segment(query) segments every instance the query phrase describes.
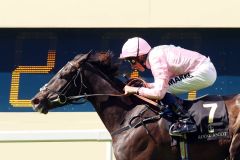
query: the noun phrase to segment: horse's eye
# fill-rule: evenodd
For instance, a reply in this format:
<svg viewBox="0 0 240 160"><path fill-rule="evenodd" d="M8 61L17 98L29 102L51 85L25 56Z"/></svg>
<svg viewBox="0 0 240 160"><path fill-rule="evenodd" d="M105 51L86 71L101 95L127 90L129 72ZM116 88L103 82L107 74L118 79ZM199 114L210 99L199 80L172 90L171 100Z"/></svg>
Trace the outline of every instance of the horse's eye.
<svg viewBox="0 0 240 160"><path fill-rule="evenodd" d="M59 79L63 79L63 75L61 74L59 74Z"/></svg>
<svg viewBox="0 0 240 160"><path fill-rule="evenodd" d="M66 79L64 78L68 77L69 73L65 71L62 71L59 75L60 80L61 79Z"/></svg>

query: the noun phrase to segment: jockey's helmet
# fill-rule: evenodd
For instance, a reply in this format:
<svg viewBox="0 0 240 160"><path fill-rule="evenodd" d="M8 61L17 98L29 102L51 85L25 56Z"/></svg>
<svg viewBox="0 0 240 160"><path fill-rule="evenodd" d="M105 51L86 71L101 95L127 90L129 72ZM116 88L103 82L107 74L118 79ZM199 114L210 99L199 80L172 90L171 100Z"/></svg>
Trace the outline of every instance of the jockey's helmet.
<svg viewBox="0 0 240 160"><path fill-rule="evenodd" d="M148 53L151 49L151 46L143 39L139 37L135 37L128 39L125 43L122 48L122 53L121 53L119 58L122 59L124 59L130 57L135 57L143 55L148 54Z"/></svg>

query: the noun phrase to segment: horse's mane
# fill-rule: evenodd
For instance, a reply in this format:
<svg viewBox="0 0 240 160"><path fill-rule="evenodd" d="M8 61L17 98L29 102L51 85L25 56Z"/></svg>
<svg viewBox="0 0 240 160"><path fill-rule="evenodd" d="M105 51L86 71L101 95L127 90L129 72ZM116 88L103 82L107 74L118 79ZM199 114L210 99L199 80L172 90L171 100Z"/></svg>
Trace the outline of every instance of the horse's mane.
<svg viewBox="0 0 240 160"><path fill-rule="evenodd" d="M118 74L119 67L119 63L115 62L113 62L113 56L112 52L108 51L107 52L101 51L103 52L90 53L86 60L85 61L90 63L92 64L102 71L102 72L110 77L116 77ZM73 59L77 59L81 58L82 55L83 57L83 54L79 54Z"/></svg>
<svg viewBox="0 0 240 160"><path fill-rule="evenodd" d="M119 90L120 93L123 93L123 87L126 85L118 76L119 67L120 63L114 61L112 52L108 52L102 52L90 53L88 57L85 62L89 63L93 66L96 71L101 71L99 72L95 72L98 73L106 80L111 84L111 86L118 90ZM134 102L131 106L129 104L127 110L129 110L137 105L134 104L140 104L139 102L143 101L141 100L140 100L136 97L131 95L131 96L128 97ZM140 82L135 79L135 81L131 84L128 85L136 86L141 85Z"/></svg>

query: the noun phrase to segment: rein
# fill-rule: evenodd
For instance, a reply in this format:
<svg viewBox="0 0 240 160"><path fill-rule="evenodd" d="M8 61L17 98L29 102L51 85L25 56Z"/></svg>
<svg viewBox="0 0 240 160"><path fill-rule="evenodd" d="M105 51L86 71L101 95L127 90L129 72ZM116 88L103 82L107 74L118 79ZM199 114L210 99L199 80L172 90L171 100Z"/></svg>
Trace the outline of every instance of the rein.
<svg viewBox="0 0 240 160"><path fill-rule="evenodd" d="M83 82L81 70L79 67L76 74L65 87L63 91L59 93L60 92L56 92L53 90L50 91L57 93L59 95L56 98L51 100L52 103L56 103L64 104L68 102L69 101L80 100L78 99L84 98L98 96L110 96L115 97L128 96L124 94L115 94L111 93L107 94L86 94L74 96L69 96L67 97L64 93L64 91L67 92L67 88L70 84L70 83L74 82L74 85L77 86L75 80L78 76L79 76L81 80L81 84L79 93L81 93L82 87L85 87L86 89L86 85ZM139 95L135 94L133 95L152 105L157 107L161 110L163 107L164 106L160 105L156 102L154 102L154 101ZM109 79L102 72L98 71L104 78ZM47 84L43 87L46 89L50 90L47 86ZM73 67L75 67L71 62L67 62ZM90 67L95 68L89 63L87 63ZM127 85L131 83L131 81L127 84ZM136 80L135 78L133 81Z"/></svg>
<svg viewBox="0 0 240 160"><path fill-rule="evenodd" d="M98 96L115 96L113 97L127 96L124 94L86 94L82 95L72 96L66 97L65 95L61 95L61 96L65 96L64 99L66 100L62 100L63 98L64 97L60 97L60 95L55 99L50 102L57 102L61 101L61 103L63 102L65 103L69 100L73 100L71 101L77 100L83 98Z"/></svg>
<svg viewBox="0 0 240 160"><path fill-rule="evenodd" d="M65 94L59 93L56 99L50 101L54 103L57 102L61 104L65 104L67 101L71 101L78 100L82 98L92 97L99 96L109 96L116 97L127 96L129 95L121 94L116 94L110 93L104 94L98 93L100 94L86 94L74 96L68 96L68 98ZM164 109L163 105L161 105L154 101L145 97L141 96L137 94L135 94L133 95L144 101L160 109L160 110ZM86 89L87 88L85 84L83 82L81 71L82 70L78 69L77 73L71 80L67 85L67 86L73 81L76 87L75 80L78 76L79 76L81 80L81 85L79 93L81 93L81 92L83 85ZM132 82L137 80L135 79L134 79L126 84L126 85L130 85L131 83ZM67 62L73 67L75 67L71 62ZM102 75L106 78L107 78L102 72L98 72ZM91 64L87 63L89 65L93 68L93 66ZM142 79L137 79L140 80Z"/></svg>
<svg viewBox="0 0 240 160"><path fill-rule="evenodd" d="M66 97L66 100L75 100L83 98L98 96L110 96L114 97L129 96L125 94L85 94L83 95L72 96ZM164 109L163 105L158 104L158 103L151 100L142 96L135 94L133 95L137 97L139 97L137 98L144 100L142 101L148 102L148 103L153 105L154 106L158 107L160 110ZM58 98L54 100L52 101L54 102L59 101L59 98Z"/></svg>
<svg viewBox="0 0 240 160"><path fill-rule="evenodd" d="M126 96L125 94L86 94L82 95L74 96L69 96L68 99L71 100L83 98L89 97L100 96L111 96L115 97Z"/></svg>

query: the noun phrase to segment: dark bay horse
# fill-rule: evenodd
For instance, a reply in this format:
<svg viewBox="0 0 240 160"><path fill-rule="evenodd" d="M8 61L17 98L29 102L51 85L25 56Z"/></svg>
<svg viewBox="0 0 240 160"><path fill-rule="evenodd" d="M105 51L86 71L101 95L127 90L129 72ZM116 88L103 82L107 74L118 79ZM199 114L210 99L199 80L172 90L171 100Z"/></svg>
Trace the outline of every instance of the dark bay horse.
<svg viewBox="0 0 240 160"><path fill-rule="evenodd" d="M82 98L87 98L92 104L107 129L112 136L112 142L115 156L117 160L180 160L180 153L178 145L171 147L172 139L168 132L169 124L165 118L151 119L145 123L142 120L143 117L158 117L158 112L154 109L146 109L146 102L133 95L129 96L123 96L123 91L124 83L115 77L118 70L117 66L111 61L111 54L106 52L91 54L79 54L74 59L69 62L46 84L39 90L41 91L32 98L33 110L46 114L50 110L76 101ZM190 160L223 160L228 158L232 160L239 160L240 144L240 118L239 114L240 100L240 95L237 94L229 97L224 101L226 105L229 119L229 128L230 138L198 143L190 143L188 150ZM134 127L127 127L131 124L134 124ZM147 104L152 108L151 104Z"/></svg>

